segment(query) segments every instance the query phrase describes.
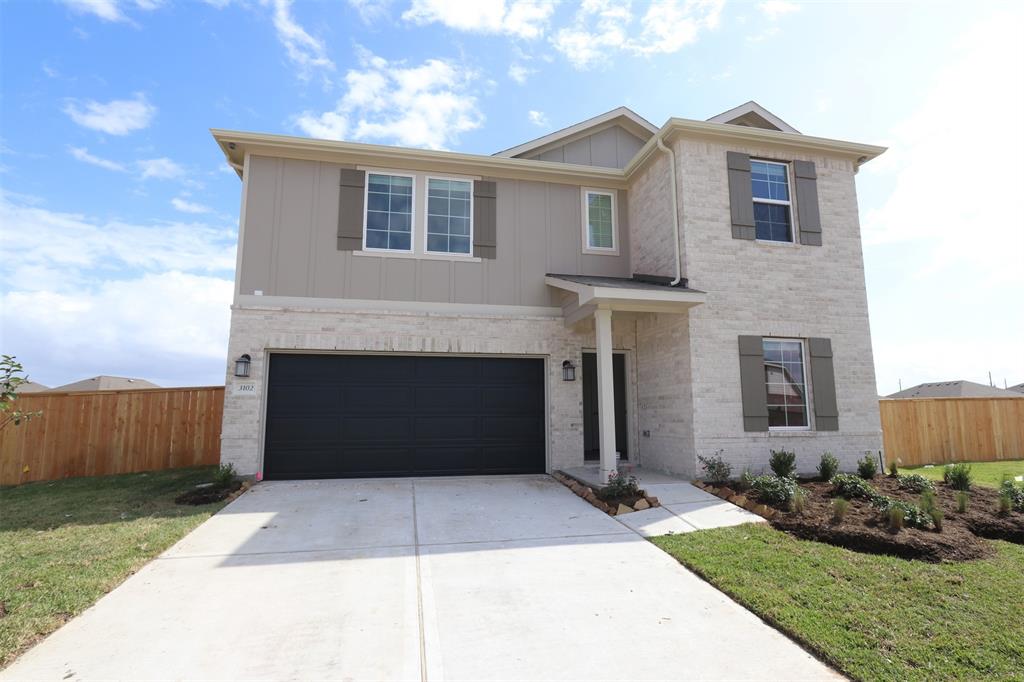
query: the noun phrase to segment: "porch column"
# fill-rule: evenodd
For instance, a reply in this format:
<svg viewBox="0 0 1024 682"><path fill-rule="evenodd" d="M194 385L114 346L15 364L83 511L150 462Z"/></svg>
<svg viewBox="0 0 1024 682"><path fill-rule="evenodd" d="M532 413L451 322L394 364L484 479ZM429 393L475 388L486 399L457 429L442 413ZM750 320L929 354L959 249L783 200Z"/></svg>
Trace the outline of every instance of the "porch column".
<svg viewBox="0 0 1024 682"><path fill-rule="evenodd" d="M613 373L611 319L612 310L598 309L594 311L596 343L596 356L598 388L599 438L600 460L600 480L607 483L612 473L617 472L617 455L616 450Z"/></svg>

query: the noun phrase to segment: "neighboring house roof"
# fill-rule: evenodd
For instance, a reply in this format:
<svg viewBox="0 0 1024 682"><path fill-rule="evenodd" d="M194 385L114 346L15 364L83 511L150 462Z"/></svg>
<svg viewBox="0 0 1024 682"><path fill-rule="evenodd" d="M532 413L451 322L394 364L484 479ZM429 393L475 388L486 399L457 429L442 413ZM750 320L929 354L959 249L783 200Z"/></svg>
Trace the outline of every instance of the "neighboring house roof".
<svg viewBox="0 0 1024 682"><path fill-rule="evenodd" d="M584 136L613 125L619 125L643 140L647 140L659 131L656 126L626 107L619 107L602 114L514 147L495 153L494 156L509 158L517 157L556 143L565 144L576 138Z"/></svg>
<svg viewBox="0 0 1024 682"><path fill-rule="evenodd" d="M885 396L890 399L953 397L1024 397L1024 395L1016 394L1010 391L966 380L925 383Z"/></svg>
<svg viewBox="0 0 1024 682"><path fill-rule="evenodd" d="M1024 394L1024 382L1016 385L1008 387L1006 390L1019 393Z"/></svg>
<svg viewBox="0 0 1024 682"><path fill-rule="evenodd" d="M32 381L25 381L16 388L15 393L21 394L36 393L50 390L48 386Z"/></svg>
<svg viewBox="0 0 1024 682"><path fill-rule="evenodd" d="M799 134L799 131L754 101L749 101L741 105L708 119L708 122L746 126Z"/></svg>
<svg viewBox="0 0 1024 682"><path fill-rule="evenodd" d="M101 375L56 387L50 390L57 392L101 391L161 388L160 386L143 379Z"/></svg>

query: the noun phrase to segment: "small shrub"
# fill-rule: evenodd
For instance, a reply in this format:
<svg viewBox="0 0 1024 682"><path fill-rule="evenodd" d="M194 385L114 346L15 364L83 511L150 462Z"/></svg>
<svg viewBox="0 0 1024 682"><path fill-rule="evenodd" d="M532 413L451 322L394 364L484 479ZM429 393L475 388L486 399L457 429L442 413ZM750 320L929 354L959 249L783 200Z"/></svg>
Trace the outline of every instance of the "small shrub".
<svg viewBox="0 0 1024 682"><path fill-rule="evenodd" d="M789 511L802 514L806 508L807 493L802 489L798 485L788 503Z"/></svg>
<svg viewBox="0 0 1024 682"><path fill-rule="evenodd" d="M969 492L972 480L971 468L967 463L962 463L949 464L944 467L943 476L944 482L951 487L957 490Z"/></svg>
<svg viewBox="0 0 1024 682"><path fill-rule="evenodd" d="M941 509L935 508L930 511L930 518L932 522L934 529L938 532L942 532L942 524L944 515Z"/></svg>
<svg viewBox="0 0 1024 682"><path fill-rule="evenodd" d="M1004 495L1010 499L1012 508L1019 512L1024 512L1024 488L1018 487L1009 478L1003 480L999 489L1000 495Z"/></svg>
<svg viewBox="0 0 1024 682"><path fill-rule="evenodd" d="M780 506L787 505L795 493L797 487L795 482L792 478L766 475L753 478L751 488L757 492L759 500L763 503L774 506Z"/></svg>
<svg viewBox="0 0 1024 682"><path fill-rule="evenodd" d="M867 452L863 458L858 461L857 470L860 477L866 480L870 480L874 478L877 473L877 464L870 452Z"/></svg>
<svg viewBox="0 0 1024 682"><path fill-rule="evenodd" d="M838 473L839 467L839 461L832 453L827 451L822 454L817 470L822 481L829 481Z"/></svg>
<svg viewBox="0 0 1024 682"><path fill-rule="evenodd" d="M905 517L905 513L902 507L894 505L886 509L886 514L889 528L892 530L897 531L904 527Z"/></svg>
<svg viewBox="0 0 1024 682"><path fill-rule="evenodd" d="M1013 507L1013 499L1011 495L1004 491L1001 491L998 497L997 504L997 510L1000 515L1005 515L1009 514Z"/></svg>
<svg viewBox="0 0 1024 682"><path fill-rule="evenodd" d="M769 465L775 475L781 478L791 478L795 476L795 452L790 451L784 450L772 450Z"/></svg>
<svg viewBox="0 0 1024 682"><path fill-rule="evenodd" d="M916 493L923 493L927 491L934 492L934 486L930 480L919 474L911 474L909 475L896 475L897 481L900 488Z"/></svg>
<svg viewBox="0 0 1024 682"><path fill-rule="evenodd" d="M844 498L849 499L858 498L870 500L877 495L876 491L865 481L857 476L852 474L837 474L830 481L836 494Z"/></svg>
<svg viewBox="0 0 1024 682"><path fill-rule="evenodd" d="M841 523L844 519L845 516L848 511L850 503L848 500L841 497L838 497L832 500L832 508L833 520L837 523Z"/></svg>
<svg viewBox="0 0 1024 682"><path fill-rule="evenodd" d="M871 501L871 505L880 511L886 518L891 520L895 509L899 509L900 529L905 525L925 529L929 528L931 523L930 514L923 511L919 508L900 500L896 500L877 493Z"/></svg>
<svg viewBox="0 0 1024 682"><path fill-rule="evenodd" d="M598 496L603 499L620 499L638 496L640 495L640 491L637 477L633 475L628 475L617 472L613 472L609 481L600 491Z"/></svg>
<svg viewBox="0 0 1024 682"><path fill-rule="evenodd" d="M737 486L739 490L744 491L748 490L751 488L754 478L753 474L746 468L742 473L737 482Z"/></svg>
<svg viewBox="0 0 1024 682"><path fill-rule="evenodd" d="M968 512L970 496L966 491L959 491L956 496L957 502L957 512L963 514Z"/></svg>
<svg viewBox="0 0 1024 682"><path fill-rule="evenodd" d="M213 482L215 487L220 488L227 488L236 480L236 471L233 465L229 464L221 464L216 470L213 475Z"/></svg>
<svg viewBox="0 0 1024 682"><path fill-rule="evenodd" d="M930 515L932 511L937 510L936 500L934 492L930 490L925 490L921 495L918 505L919 509L925 514Z"/></svg>
<svg viewBox="0 0 1024 682"><path fill-rule="evenodd" d="M705 474L704 478L706 482L716 485L721 485L725 483L730 479L732 471L732 466L723 460L722 455L723 450L718 450L712 457L705 457L698 455L698 459Z"/></svg>
<svg viewBox="0 0 1024 682"><path fill-rule="evenodd" d="M894 477L898 476L898 466L899 460L894 458L889 464L888 469L890 477Z"/></svg>

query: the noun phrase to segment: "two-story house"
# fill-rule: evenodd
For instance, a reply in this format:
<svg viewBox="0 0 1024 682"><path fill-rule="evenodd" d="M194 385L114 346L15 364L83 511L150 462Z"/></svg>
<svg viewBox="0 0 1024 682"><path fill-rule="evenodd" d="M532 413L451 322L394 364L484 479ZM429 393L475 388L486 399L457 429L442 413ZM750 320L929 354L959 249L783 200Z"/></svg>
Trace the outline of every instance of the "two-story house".
<svg viewBox="0 0 1024 682"><path fill-rule="evenodd" d="M794 450L802 471L812 471L823 450L835 453L846 467L881 443L855 185L857 168L884 151L881 147L803 135L753 101L705 121L671 118L660 129L624 107L491 156L217 130L212 134L243 181L240 229L221 455L242 474L278 478L539 473L597 462L605 479L621 461L692 477L698 456L719 452L739 470L763 471L772 448Z"/></svg>

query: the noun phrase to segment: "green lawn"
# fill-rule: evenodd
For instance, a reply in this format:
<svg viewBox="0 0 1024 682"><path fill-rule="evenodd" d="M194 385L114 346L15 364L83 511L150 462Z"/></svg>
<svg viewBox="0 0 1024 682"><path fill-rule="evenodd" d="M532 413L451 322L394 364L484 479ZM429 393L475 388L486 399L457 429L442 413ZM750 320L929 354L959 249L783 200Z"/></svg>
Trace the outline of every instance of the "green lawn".
<svg viewBox="0 0 1024 682"><path fill-rule="evenodd" d="M174 505L173 497L196 484L211 479L212 467L25 484L17 487L0 488L0 652L0 668L12 661L20 652L85 609L220 508L223 504L190 507Z"/></svg>
<svg viewBox="0 0 1024 682"><path fill-rule="evenodd" d="M657 537L651 541L767 621L813 650L819 657L851 677L864 680L1024 680L1024 547L997 541L998 555L992 559L963 563L931 564L858 553L820 543L800 540L761 524Z"/></svg>
<svg viewBox="0 0 1024 682"><path fill-rule="evenodd" d="M974 481L979 484L997 488L1005 476L1013 477L1024 475L1024 460L1008 460L995 462L969 462ZM942 480L943 472L943 465L936 465L932 467L918 467L908 468L900 467L899 471L903 474L918 473L934 480Z"/></svg>

